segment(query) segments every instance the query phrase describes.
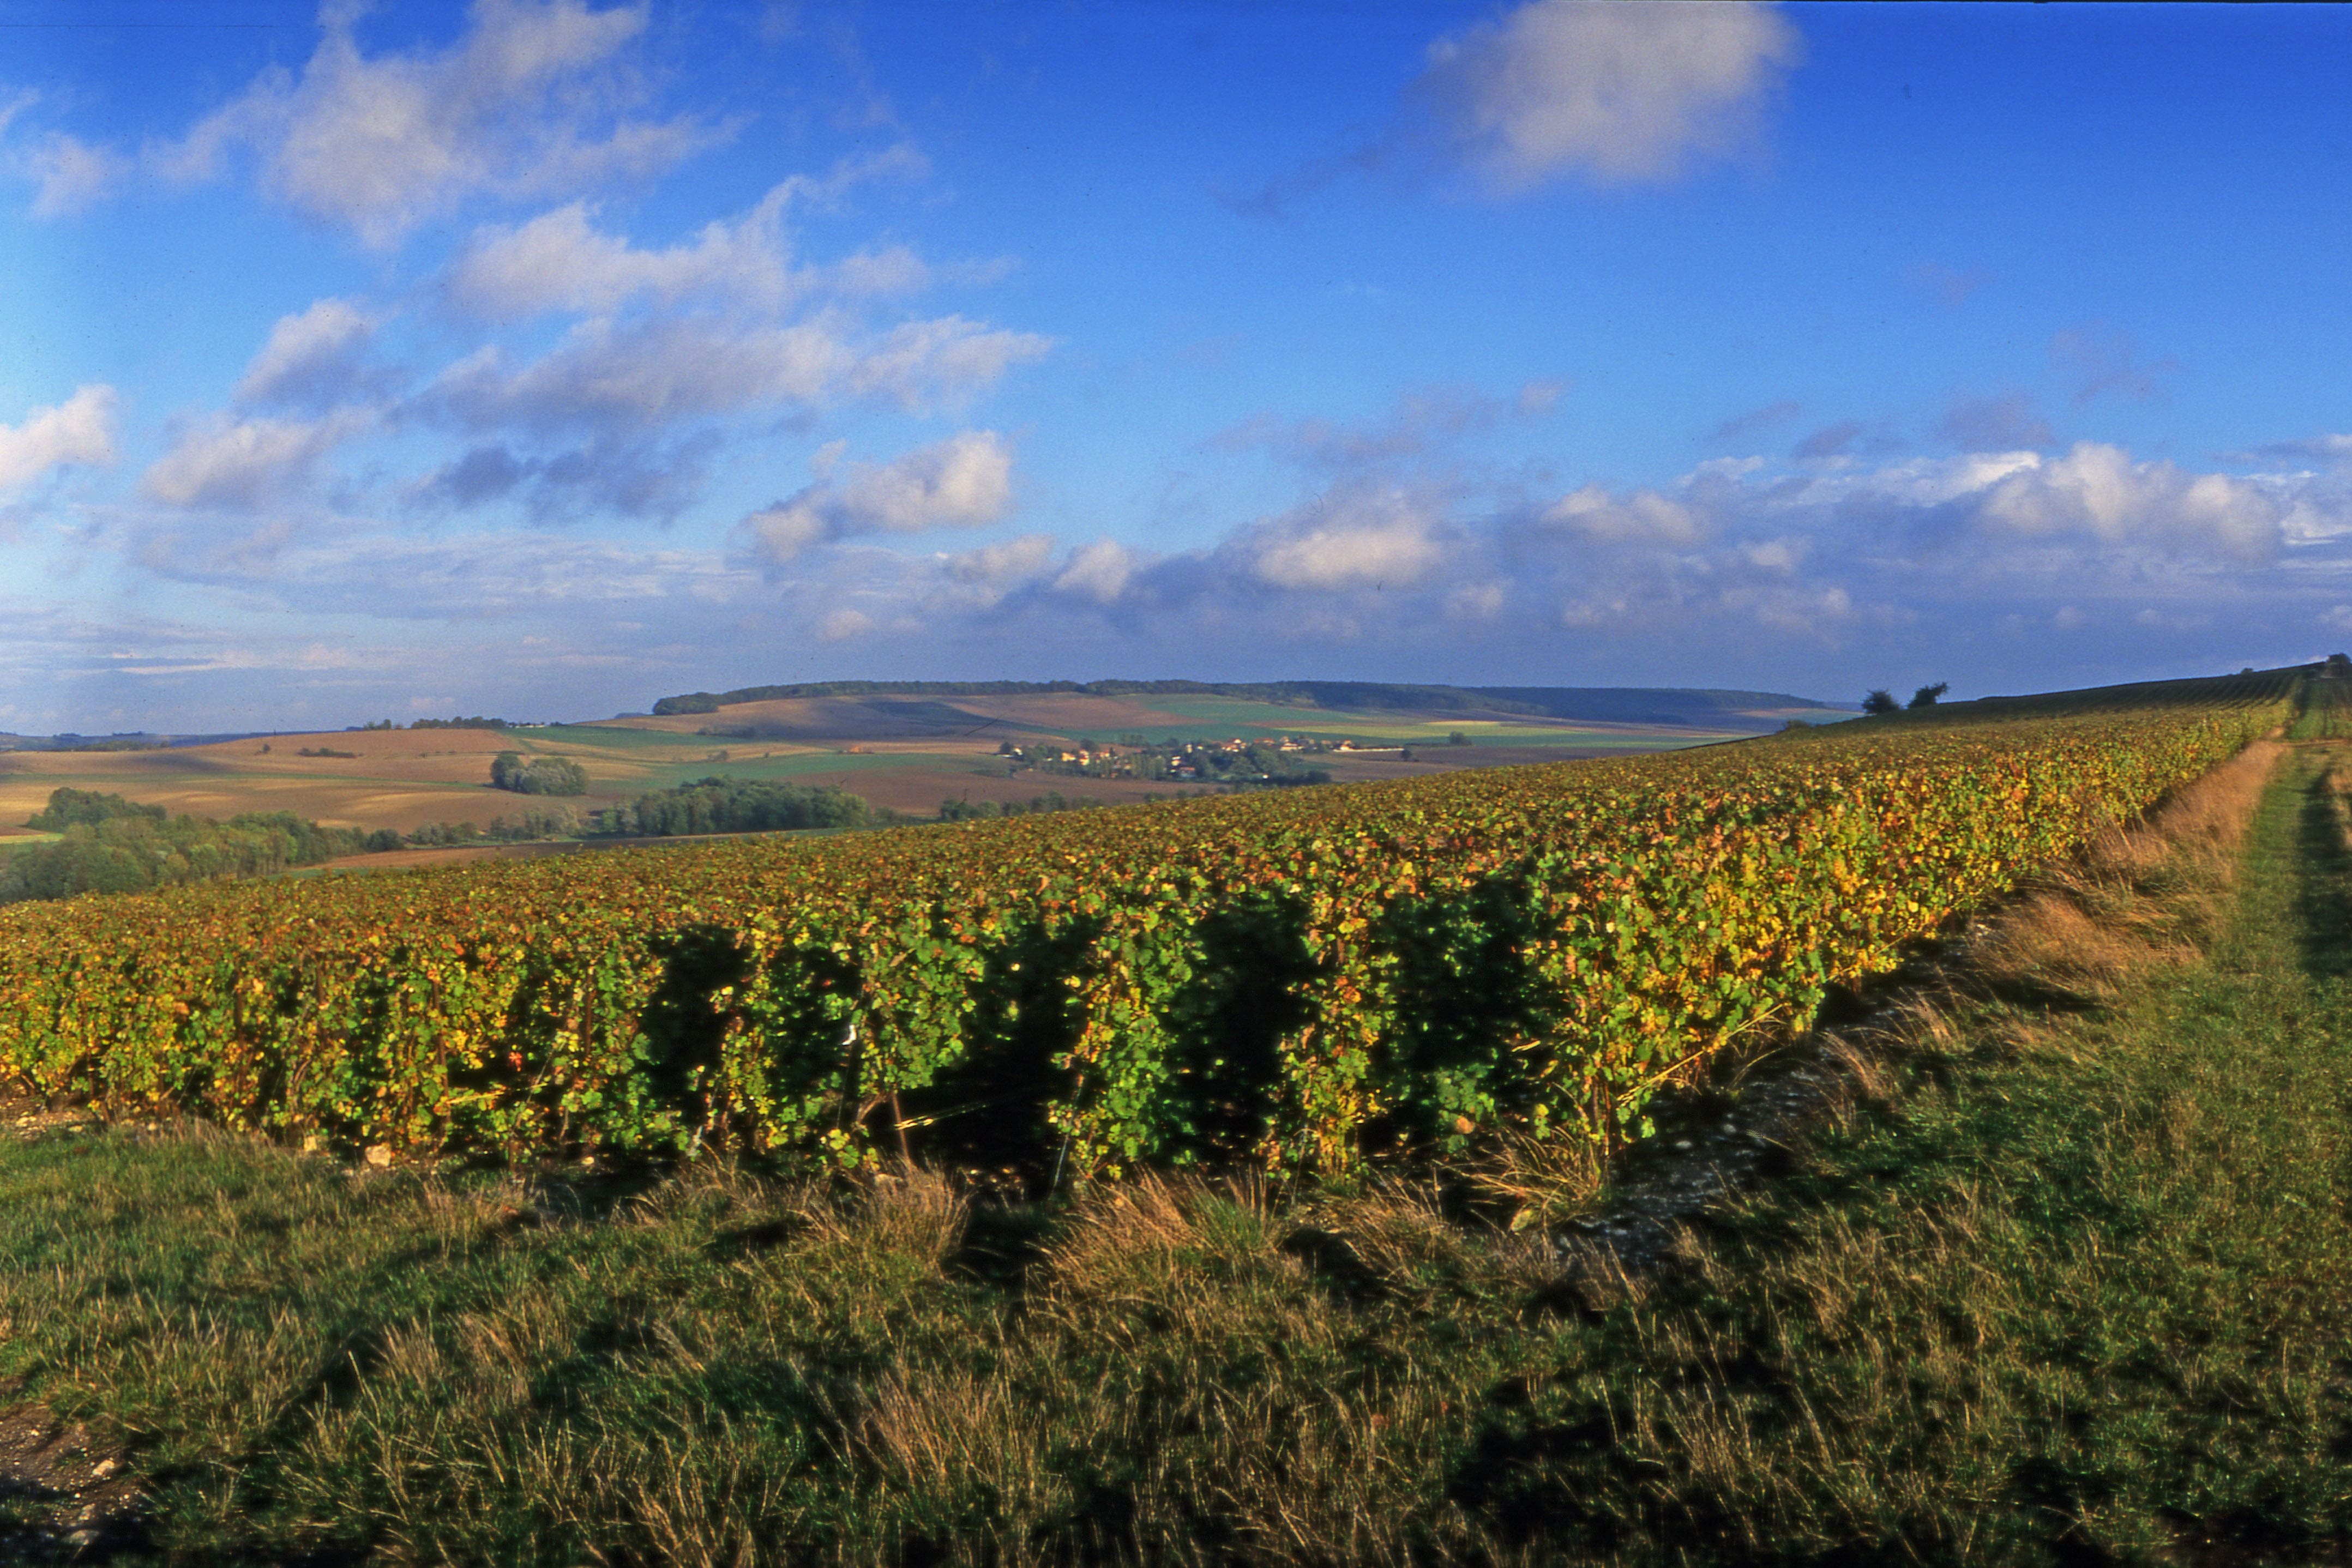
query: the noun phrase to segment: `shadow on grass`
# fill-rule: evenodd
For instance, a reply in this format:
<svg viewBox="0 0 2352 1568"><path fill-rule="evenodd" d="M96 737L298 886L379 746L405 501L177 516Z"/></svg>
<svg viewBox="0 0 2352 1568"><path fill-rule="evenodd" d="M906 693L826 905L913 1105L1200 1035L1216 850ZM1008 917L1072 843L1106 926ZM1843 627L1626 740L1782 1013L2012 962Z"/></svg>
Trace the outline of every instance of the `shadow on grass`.
<svg viewBox="0 0 2352 1568"><path fill-rule="evenodd" d="M2321 772L2305 786L2296 825L2297 848L2295 907L2302 968L2312 978L2339 978L2352 973L2352 850L2346 847L2340 816L2331 797L2327 773Z"/></svg>

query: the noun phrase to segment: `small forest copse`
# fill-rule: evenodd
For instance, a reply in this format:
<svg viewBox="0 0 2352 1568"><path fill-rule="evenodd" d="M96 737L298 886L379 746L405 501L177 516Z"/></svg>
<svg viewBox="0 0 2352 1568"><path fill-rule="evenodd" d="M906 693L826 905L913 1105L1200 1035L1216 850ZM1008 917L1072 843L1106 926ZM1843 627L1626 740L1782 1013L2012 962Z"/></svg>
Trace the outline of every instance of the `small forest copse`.
<svg viewBox="0 0 2352 1568"><path fill-rule="evenodd" d="M0 919L0 1072L42 1098L81 1100L111 1115L187 1113L287 1137L434 1151L674 1151L715 1145L788 1161L851 1166L893 1154L1085 1176L1150 1165L1244 1162L1328 1172L1393 1155L1448 1152L1496 1125L1612 1141L1640 1133L1650 1097L1727 1041L1809 1021L1831 988L1890 967L1903 949L2282 723L2301 673L2279 671L2103 711L2096 697L2011 720L1961 706L1667 757L1475 770L1421 780L910 829L817 841L751 841L318 882L227 883L11 910Z"/></svg>

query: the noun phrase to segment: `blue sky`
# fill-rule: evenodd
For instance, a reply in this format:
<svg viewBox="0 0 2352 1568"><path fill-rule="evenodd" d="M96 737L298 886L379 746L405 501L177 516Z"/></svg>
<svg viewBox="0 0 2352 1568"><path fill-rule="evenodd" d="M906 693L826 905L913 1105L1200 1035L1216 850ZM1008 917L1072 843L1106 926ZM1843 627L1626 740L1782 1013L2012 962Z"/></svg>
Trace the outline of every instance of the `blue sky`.
<svg viewBox="0 0 2352 1568"><path fill-rule="evenodd" d="M2352 16L2341 8L1344 4L278 4L272 0L0 0L0 729L288 728L457 711L587 717L683 690L824 678L1355 678L1506 684L1744 685L1839 698L1940 679L1964 695L2284 664L2352 643L2352 417L2346 389L2352 268Z"/></svg>

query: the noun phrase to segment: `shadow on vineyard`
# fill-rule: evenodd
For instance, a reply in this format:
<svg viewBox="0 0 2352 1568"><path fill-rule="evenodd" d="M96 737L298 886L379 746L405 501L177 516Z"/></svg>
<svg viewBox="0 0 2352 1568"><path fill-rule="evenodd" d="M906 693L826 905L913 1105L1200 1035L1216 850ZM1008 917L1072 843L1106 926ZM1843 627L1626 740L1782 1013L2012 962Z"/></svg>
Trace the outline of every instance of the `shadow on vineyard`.
<svg viewBox="0 0 2352 1568"><path fill-rule="evenodd" d="M2152 829L2098 831L1945 949L1929 982L1871 991L1838 1030L1771 1054L1734 1036L1713 1077L1649 1103L1665 1130L1604 1171L1584 1140L1499 1137L1481 1124L1522 1113L1480 1044L1546 1016L1529 900L1499 877L1444 899L1396 900L1371 931L1399 1100L1361 1113L1367 1158L1315 1178L1252 1159L1307 1084L1289 1058L1323 1048L1313 904L1279 890L1207 909L1172 946L1110 904L994 947L957 999L970 1051L852 1098L780 1070L738 1095L818 1094L819 1116L867 1124L872 1156L841 1175L706 1152L692 1162L351 1164L157 1116L34 1124L0 1148L0 1372L58 1433L136 1480L102 1496L21 1477L0 1443L0 1552L89 1561L830 1563L2021 1563L2342 1561L2352 1537L2352 1239L2341 1222L2352 1140L2344 1114L2349 755L2329 741L2256 747L2169 797ZM701 920L661 932L645 974L589 970L609 995L643 985L640 1075L597 1090L679 1103L709 1093L753 1005L813 1051L898 1049L835 1000L855 972L802 951L783 991L772 933ZM1199 1171L1139 1159L1122 1179L1027 1178L1086 1133L1090 1071L1201 1151ZM499 1000L513 1025L575 1040L597 993L550 964ZM897 1124L939 1164L1023 1176L992 1184L898 1162ZM1117 1012L1134 965L1163 962L1149 1013ZM1623 1214L1648 1204L1660 1246L1622 1246ZM1628 922L1623 953L1660 952L1666 933Z"/></svg>

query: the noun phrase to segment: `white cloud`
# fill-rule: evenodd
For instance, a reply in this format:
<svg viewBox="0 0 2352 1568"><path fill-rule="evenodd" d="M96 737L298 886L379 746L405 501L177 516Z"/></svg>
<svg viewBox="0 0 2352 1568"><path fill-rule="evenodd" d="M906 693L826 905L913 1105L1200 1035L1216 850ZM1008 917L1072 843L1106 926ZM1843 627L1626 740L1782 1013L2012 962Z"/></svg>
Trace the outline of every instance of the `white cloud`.
<svg viewBox="0 0 2352 1568"><path fill-rule="evenodd" d="M777 183L745 214L705 225L688 243L647 249L595 227L593 204L577 201L516 226L482 227L452 266L443 286L453 303L479 317L520 318L552 310L609 316L634 301L669 304L698 298L773 313L795 297L821 293L857 298L908 293L928 287L935 275L928 265L903 246L860 252L829 267L794 267L782 218L794 203L824 204L856 183L885 176L915 174L926 167L919 155L904 146L843 162L824 177L793 176Z"/></svg>
<svg viewBox="0 0 2352 1568"><path fill-rule="evenodd" d="M780 307L791 289L789 261L779 222L790 186L779 185L742 220L706 225L692 243L657 250L641 249L592 226L590 206L575 202L518 226L482 229L450 270L446 286L453 300L479 316L523 317L551 309L604 316L636 297L670 301L709 292Z"/></svg>
<svg viewBox="0 0 2352 1568"><path fill-rule="evenodd" d="M1013 365L1043 355L1052 341L1040 335L987 328L956 315L904 324L889 331L873 350L859 359L845 382L849 390L860 395L887 397L912 409L959 403L979 389L993 384Z"/></svg>
<svg viewBox="0 0 2352 1568"><path fill-rule="evenodd" d="M1053 536L1038 532L949 557L944 563L948 574L958 581L1001 588L1041 576L1050 564L1056 543Z"/></svg>
<svg viewBox="0 0 2352 1568"><path fill-rule="evenodd" d="M142 476L142 491L151 498L174 506L232 508L250 507L279 496L305 482L319 457L370 423L365 415L347 413L309 422L255 419L236 421L216 418L191 429Z"/></svg>
<svg viewBox="0 0 2352 1568"><path fill-rule="evenodd" d="M230 146L248 145L260 154L268 188L306 214L350 226L370 246L389 246L421 222L481 193L514 198L658 172L714 141L719 133L688 119L656 122L627 116L635 94L616 58L646 25L642 5L593 11L578 0L474 0L465 35L446 48L368 57L353 35L360 6L331 5L320 16L325 36L299 75L274 68L175 145L155 150L151 159L165 174L192 179L214 175Z"/></svg>
<svg viewBox="0 0 2352 1568"><path fill-rule="evenodd" d="M1416 586L1437 570L1444 553L1431 533L1432 518L1402 492L1389 491L1321 500L1284 520L1255 549L1252 570L1258 580L1279 587L1325 591L1370 588L1403 589Z"/></svg>
<svg viewBox="0 0 2352 1568"><path fill-rule="evenodd" d="M989 327L956 317L904 325L874 342L855 342L851 322L827 315L782 327L742 328L707 319L661 319L618 326L601 319L580 323L556 350L513 369L501 350L488 346L446 369L423 397L477 430L518 425L543 433L573 426L614 431L649 430L684 420L782 403L813 404L854 397L878 397L911 409L959 403L999 377L1010 365L1045 352L1047 339Z"/></svg>
<svg viewBox="0 0 2352 1568"><path fill-rule="evenodd" d="M1692 508L1653 489L1642 487L1619 498L1599 484L1592 482L1563 497L1541 513L1540 521L1571 529L1590 538L1603 542L1682 546L1695 543L1702 534L1699 519Z"/></svg>
<svg viewBox="0 0 2352 1568"><path fill-rule="evenodd" d="M357 361L373 337L378 320L345 299L321 298L299 314L285 316L275 324L266 344L250 363L235 393L239 402L250 403L286 402L323 408L342 400L367 380Z"/></svg>
<svg viewBox="0 0 2352 1568"><path fill-rule="evenodd" d="M917 532L933 528L982 527L1000 520L1013 509L1013 451L993 431L964 432L939 444L906 454L886 465L849 464L837 481L831 471L837 446L820 454L821 478L793 497L746 517L743 524L757 551L772 563L786 560L816 542L873 532Z"/></svg>
<svg viewBox="0 0 2352 1568"><path fill-rule="evenodd" d="M1507 592L1503 584L1493 582L1465 584L1448 595L1445 601L1445 614L1459 620L1491 620L1501 612L1507 601Z"/></svg>
<svg viewBox="0 0 2352 1568"><path fill-rule="evenodd" d="M1107 537L1074 549L1052 585L1056 591L1086 597L1106 605L1118 601L1144 562L1135 551Z"/></svg>
<svg viewBox="0 0 2352 1568"><path fill-rule="evenodd" d="M65 403L34 411L20 425L0 425L0 494L19 489L59 466L105 465L114 461L113 433L119 397L112 387L103 384L82 385Z"/></svg>
<svg viewBox="0 0 2352 1568"><path fill-rule="evenodd" d="M66 133L53 133L23 157L25 170L39 186L30 209L34 216L45 218L70 215L96 203L130 168L129 161L113 151L84 142Z"/></svg>
<svg viewBox="0 0 2352 1568"><path fill-rule="evenodd" d="M866 634L874 629L875 622L869 615L853 609L841 609L828 613L819 621L816 629L818 636L827 642L845 641Z"/></svg>
<svg viewBox="0 0 2352 1568"><path fill-rule="evenodd" d="M2281 541L2282 505L2261 486L2222 474L2191 474L2167 461L2135 462L2122 448L2083 441L2063 458L2021 465L1984 493L1978 515L1992 529L2032 537L2079 530L2112 545L2141 538L2179 545L2210 547L2239 558L2262 559L2275 551Z"/></svg>
<svg viewBox="0 0 2352 1568"><path fill-rule="evenodd" d="M1861 498L1923 507L1966 500L1980 494L2009 475L2036 467L2043 459L2032 451L1969 453L1947 459L1911 458L1868 468L1857 467L1817 478L1800 494L1807 500L1819 503Z"/></svg>
<svg viewBox="0 0 2352 1568"><path fill-rule="evenodd" d="M1742 4L1622 4L1572 0L1535 0L1504 17L1434 45L1420 88L1457 151L1498 191L1518 192L1572 171L1608 184L1661 180L1679 174L1695 154L1725 153L1749 132L1762 96L1801 56L1801 41L1793 26L1770 7Z"/></svg>

